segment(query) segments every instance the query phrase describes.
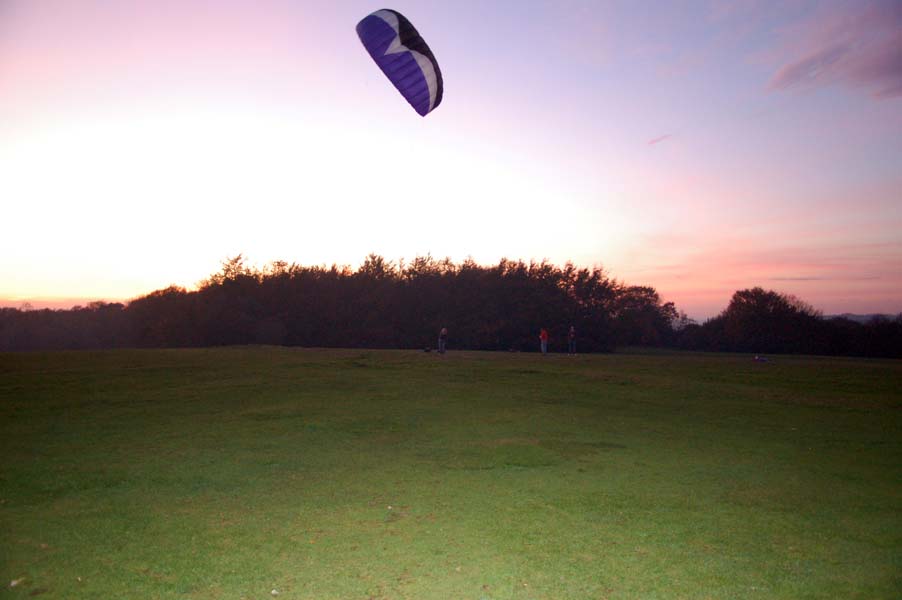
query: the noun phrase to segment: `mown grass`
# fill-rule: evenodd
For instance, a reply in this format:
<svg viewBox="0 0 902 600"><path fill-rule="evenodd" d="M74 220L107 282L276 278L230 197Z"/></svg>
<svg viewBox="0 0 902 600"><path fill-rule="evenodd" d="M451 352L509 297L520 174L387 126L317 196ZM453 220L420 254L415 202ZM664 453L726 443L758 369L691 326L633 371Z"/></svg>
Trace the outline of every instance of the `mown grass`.
<svg viewBox="0 0 902 600"><path fill-rule="evenodd" d="M0 355L0 597L263 599L331 599L434 598L899 598L902 586L902 362L779 357L765 364L737 355L678 354L577 356L473 353L430 354L399 351L311 350L255 347L197 350Z"/></svg>

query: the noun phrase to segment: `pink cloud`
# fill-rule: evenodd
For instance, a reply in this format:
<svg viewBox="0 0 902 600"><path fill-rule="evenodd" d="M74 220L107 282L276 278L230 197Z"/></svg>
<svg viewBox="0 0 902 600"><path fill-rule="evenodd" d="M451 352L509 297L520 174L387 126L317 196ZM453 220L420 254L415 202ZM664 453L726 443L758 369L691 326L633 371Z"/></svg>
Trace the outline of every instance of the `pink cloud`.
<svg viewBox="0 0 902 600"><path fill-rule="evenodd" d="M839 8L820 13L796 27L785 32L784 63L772 77L768 87L775 90L836 84L868 89L875 98L902 97L902 4L895 0L872 0L867 2L849 3Z"/></svg>
<svg viewBox="0 0 902 600"><path fill-rule="evenodd" d="M673 134L665 134L652 139L647 142L648 145L654 145L662 142L673 137Z"/></svg>
<svg viewBox="0 0 902 600"><path fill-rule="evenodd" d="M902 246L890 236L860 235L870 229L866 223L833 230L825 223L812 219L808 230L783 231L766 226L755 226L689 231L666 231L651 233L637 239L634 251L613 271L627 282L639 282L656 287L666 300L672 301L695 318L709 318L724 308L735 290L759 286L795 295L829 314L841 312L877 312L896 313L902 311L902 281L895 275L902 271Z"/></svg>

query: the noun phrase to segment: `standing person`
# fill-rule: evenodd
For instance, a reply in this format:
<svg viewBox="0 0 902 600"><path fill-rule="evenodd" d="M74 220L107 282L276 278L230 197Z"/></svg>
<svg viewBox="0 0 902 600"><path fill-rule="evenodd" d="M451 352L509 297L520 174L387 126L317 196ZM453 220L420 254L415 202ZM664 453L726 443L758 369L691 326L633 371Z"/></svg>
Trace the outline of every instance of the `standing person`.
<svg viewBox="0 0 902 600"><path fill-rule="evenodd" d="M575 328L572 324L569 329L568 336L568 354L576 354L576 335Z"/></svg>
<svg viewBox="0 0 902 600"><path fill-rule="evenodd" d="M440 354L444 354L446 349L446 342L448 334L448 331L446 327L442 327L439 334L438 341L438 351Z"/></svg>
<svg viewBox="0 0 902 600"><path fill-rule="evenodd" d="M548 332L546 328L541 328L539 336L540 341L540 345L541 351L543 355L547 354Z"/></svg>

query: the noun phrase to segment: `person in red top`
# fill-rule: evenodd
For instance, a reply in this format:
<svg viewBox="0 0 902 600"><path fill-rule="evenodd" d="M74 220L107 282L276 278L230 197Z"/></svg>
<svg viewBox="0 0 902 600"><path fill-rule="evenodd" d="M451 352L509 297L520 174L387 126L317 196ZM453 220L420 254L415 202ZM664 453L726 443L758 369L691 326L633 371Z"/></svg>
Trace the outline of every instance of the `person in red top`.
<svg viewBox="0 0 902 600"><path fill-rule="evenodd" d="M548 338L549 337L547 329L541 328L539 336L540 342L541 351L543 355L547 354L547 350Z"/></svg>

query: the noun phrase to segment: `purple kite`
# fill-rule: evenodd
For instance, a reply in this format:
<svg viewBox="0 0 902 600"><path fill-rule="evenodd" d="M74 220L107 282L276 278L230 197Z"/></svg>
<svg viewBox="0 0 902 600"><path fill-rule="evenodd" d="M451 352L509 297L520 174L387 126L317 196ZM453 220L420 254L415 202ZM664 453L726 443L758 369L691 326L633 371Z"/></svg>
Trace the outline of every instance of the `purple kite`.
<svg viewBox="0 0 902 600"><path fill-rule="evenodd" d="M420 115L424 116L436 108L441 102L443 93L443 80L436 60L426 43L413 26L405 17L396 11L387 8L371 13L357 24L356 30L362 43L372 58L396 88Z"/></svg>

